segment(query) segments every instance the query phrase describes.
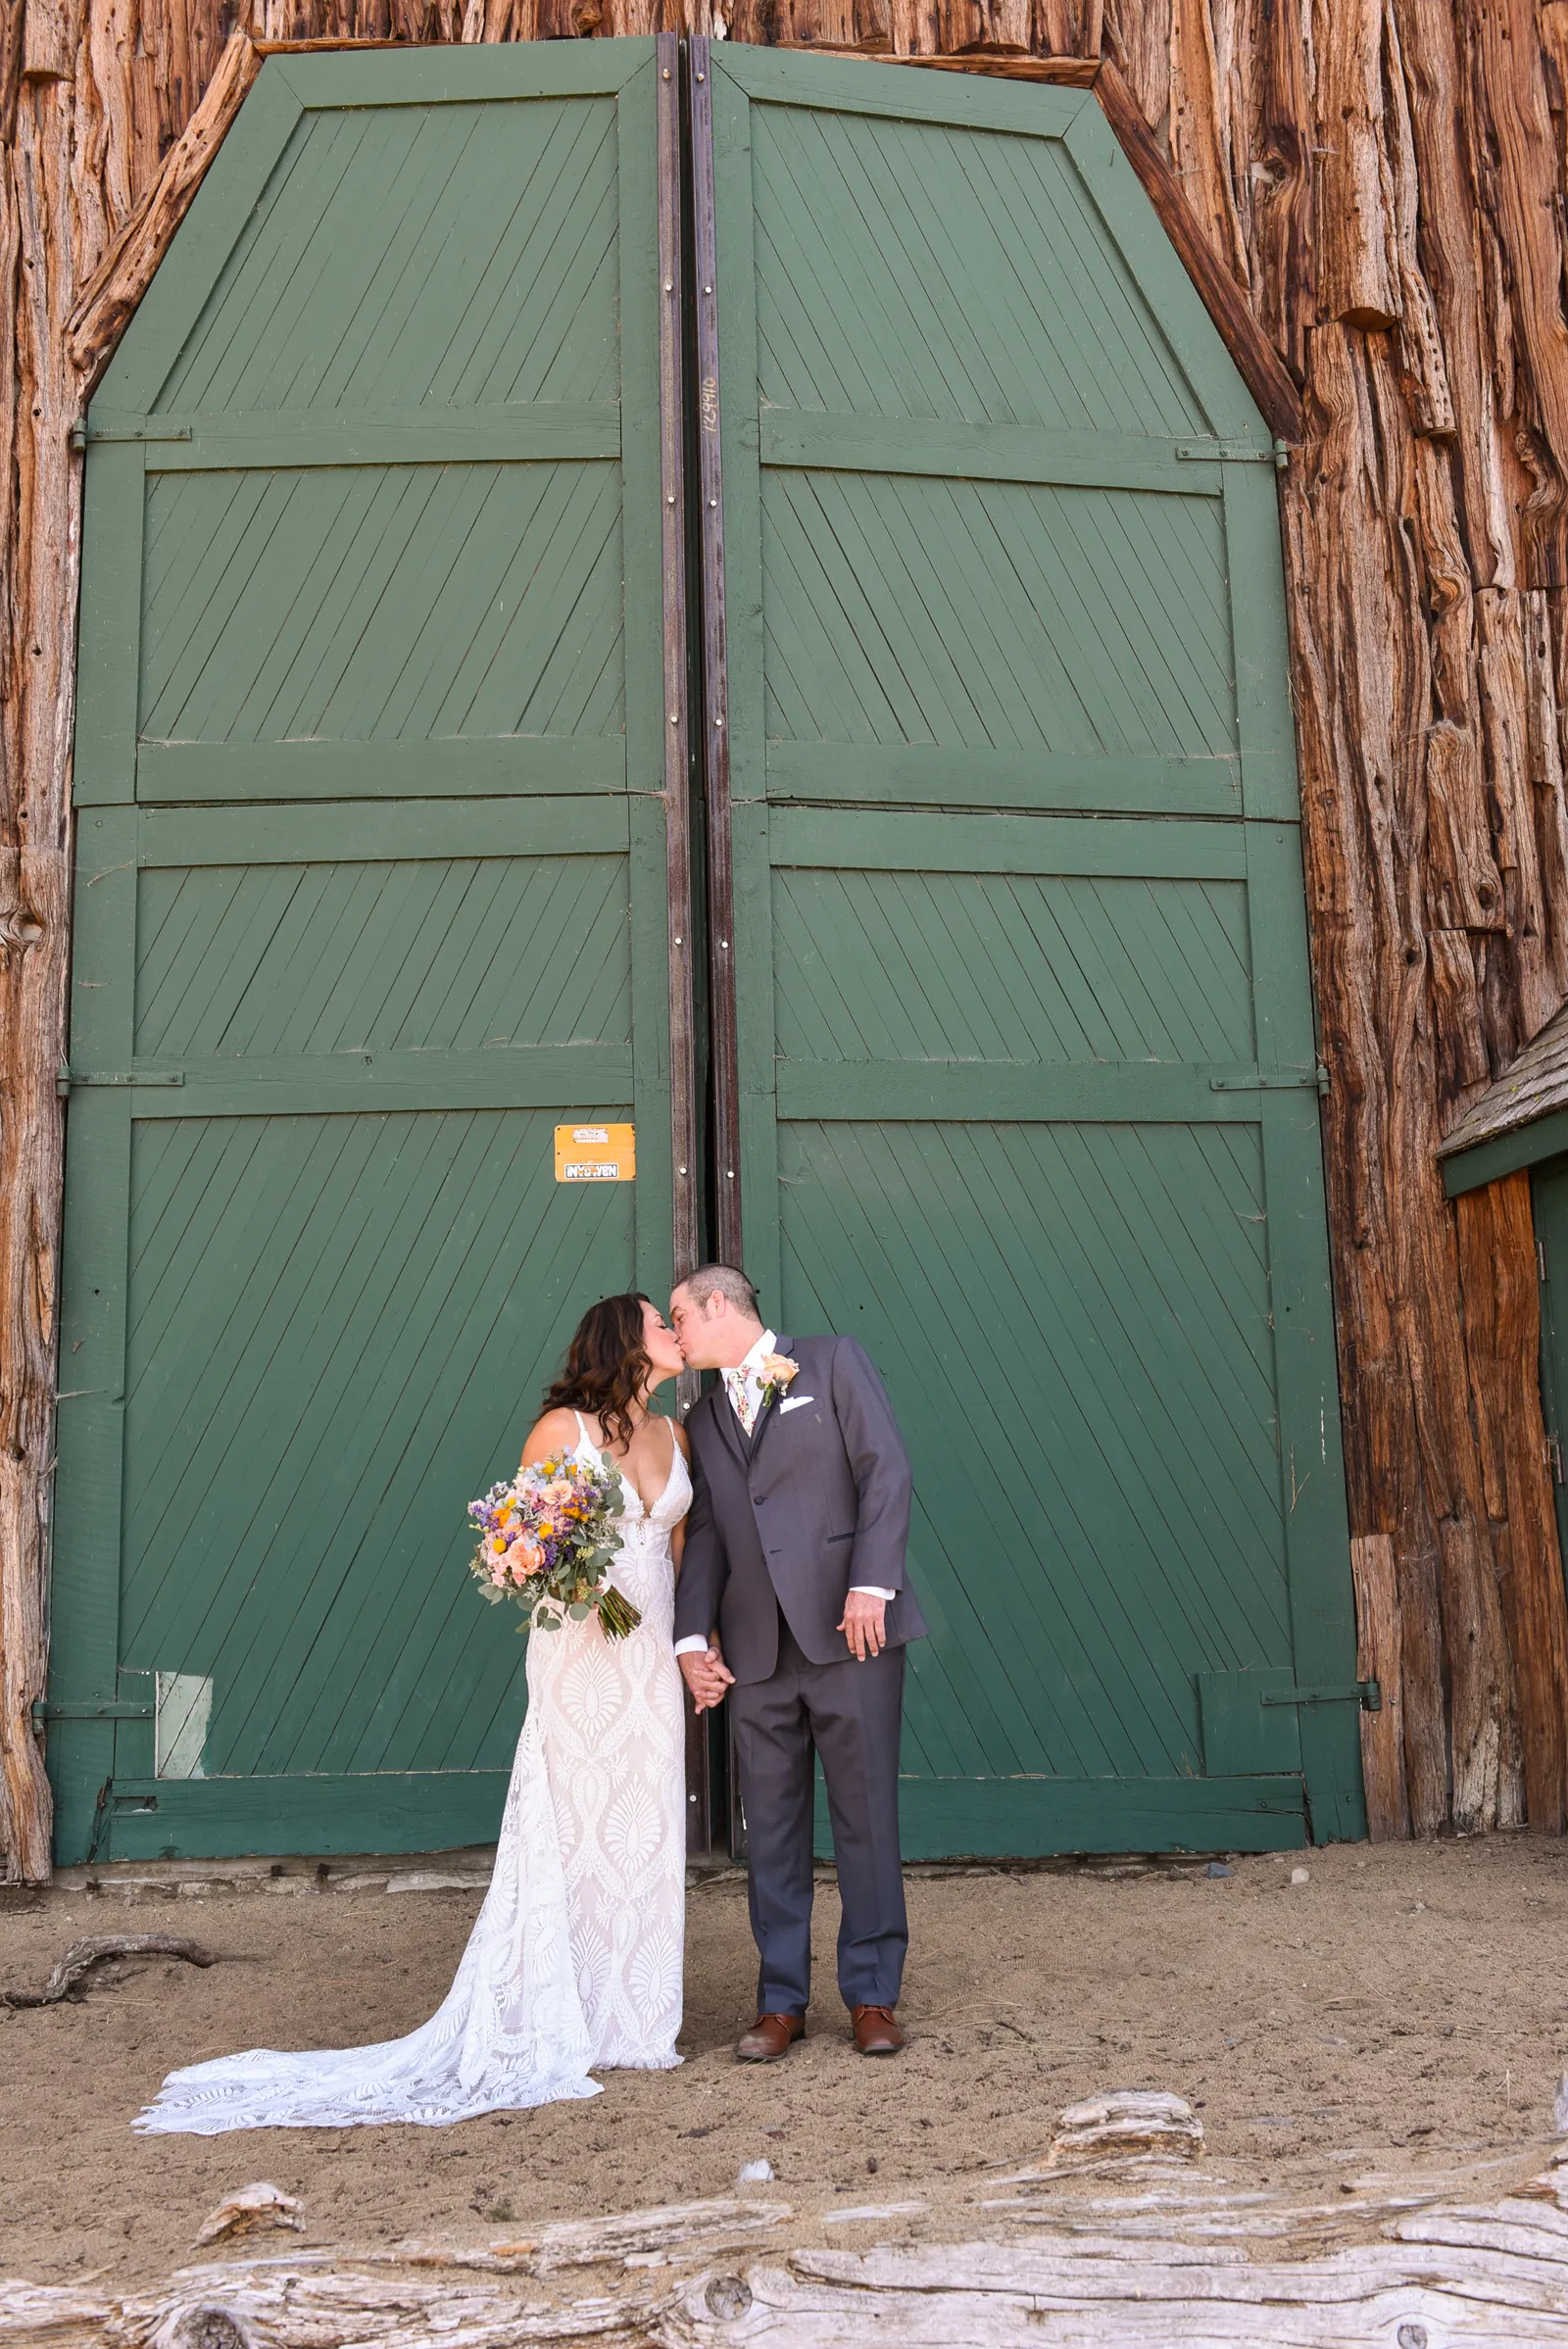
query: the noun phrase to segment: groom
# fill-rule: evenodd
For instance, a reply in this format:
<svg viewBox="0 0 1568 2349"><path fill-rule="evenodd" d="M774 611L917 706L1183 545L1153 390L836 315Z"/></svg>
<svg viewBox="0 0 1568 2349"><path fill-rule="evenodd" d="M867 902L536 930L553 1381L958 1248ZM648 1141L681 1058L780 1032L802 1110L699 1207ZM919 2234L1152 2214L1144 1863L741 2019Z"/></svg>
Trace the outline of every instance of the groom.
<svg viewBox="0 0 1568 2349"><path fill-rule="evenodd" d="M822 1760L842 1906L837 1970L857 2047L865 2055L895 2055L905 2042L895 2016L907 1938L899 1838L898 1788L905 1642L926 1629L904 1575L911 1472L887 1395L864 1349L851 1337L787 1338L763 1327L752 1284L734 1267L710 1263L675 1288L668 1317L690 1367L722 1373L688 1417L695 1486L675 1601L675 1651L700 1712L729 1695L748 1842L751 1921L760 1959L758 2018L736 2046L741 2061L777 2061L804 2032L809 1983L814 1754Z"/></svg>

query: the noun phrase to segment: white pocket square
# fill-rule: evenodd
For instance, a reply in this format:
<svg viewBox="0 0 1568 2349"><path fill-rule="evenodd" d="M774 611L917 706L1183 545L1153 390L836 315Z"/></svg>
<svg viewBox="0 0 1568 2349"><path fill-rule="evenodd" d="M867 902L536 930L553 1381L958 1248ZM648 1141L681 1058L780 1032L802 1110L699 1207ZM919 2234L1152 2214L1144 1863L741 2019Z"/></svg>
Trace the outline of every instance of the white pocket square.
<svg viewBox="0 0 1568 2349"><path fill-rule="evenodd" d="M799 1395L781 1399L779 1406L780 1415L812 1402L816 1399L809 1395Z"/></svg>

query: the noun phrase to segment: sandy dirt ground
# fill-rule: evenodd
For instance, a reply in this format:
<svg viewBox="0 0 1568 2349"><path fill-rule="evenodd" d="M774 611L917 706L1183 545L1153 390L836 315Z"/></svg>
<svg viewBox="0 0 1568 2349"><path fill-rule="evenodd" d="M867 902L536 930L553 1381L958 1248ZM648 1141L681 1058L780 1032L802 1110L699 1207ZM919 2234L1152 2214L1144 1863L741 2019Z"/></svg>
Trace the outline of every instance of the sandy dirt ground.
<svg viewBox="0 0 1568 2349"><path fill-rule="evenodd" d="M198 2225L226 2191L262 2178L303 2197L310 2244L368 2247L412 2236L484 2242L501 2227L727 2192L743 2162L762 2157L802 2216L1001 2170L1044 2149L1059 2106L1100 2088L1171 2088L1198 2107L1213 2154L1258 2178L1310 2190L1450 2157L1525 2151L1551 2136L1554 2085L1568 2062L1568 1845L1520 1837L1236 1859L1229 1877L1155 1862L1144 1871L910 1873L911 1949L904 2011L911 2041L903 2058L877 2064L855 2056L831 1983L836 1895L818 1887L818 1997L807 2041L776 2068L738 2068L730 2042L749 2017L753 1963L742 1880L732 1874L696 1885L690 1898L684 2068L670 2075L606 2074L603 2097L442 2129L371 2129L138 2139L128 2124L171 2067L249 2045L341 2045L400 2034L424 2019L445 1992L477 1905L473 1891L318 1893L308 1871L266 1891L137 1902L80 1891L0 1896L0 1988L37 1987L73 1937L124 1929L193 1934L221 1957L212 1970L139 1960L75 2003L0 2013L0 2276L62 2283L98 2271L122 2286L155 2280L188 2258Z"/></svg>

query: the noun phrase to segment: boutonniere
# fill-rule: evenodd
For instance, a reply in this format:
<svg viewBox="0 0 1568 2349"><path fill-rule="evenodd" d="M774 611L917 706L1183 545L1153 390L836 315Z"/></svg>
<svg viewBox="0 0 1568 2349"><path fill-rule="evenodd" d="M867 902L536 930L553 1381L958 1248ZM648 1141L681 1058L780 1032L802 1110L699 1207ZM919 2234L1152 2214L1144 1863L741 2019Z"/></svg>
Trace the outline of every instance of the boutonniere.
<svg viewBox="0 0 1568 2349"><path fill-rule="evenodd" d="M772 1353L764 1357L760 1368L763 1382L762 1398L765 1407L771 1407L798 1375L800 1366L793 1358L777 1353Z"/></svg>

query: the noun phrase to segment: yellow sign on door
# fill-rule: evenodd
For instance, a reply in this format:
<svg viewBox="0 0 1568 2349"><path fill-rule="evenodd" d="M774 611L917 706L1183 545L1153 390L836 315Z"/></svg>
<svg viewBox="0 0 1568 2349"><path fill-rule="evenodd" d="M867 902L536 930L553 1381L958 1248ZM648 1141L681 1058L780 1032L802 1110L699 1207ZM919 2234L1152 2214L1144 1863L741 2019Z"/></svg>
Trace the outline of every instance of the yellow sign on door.
<svg viewBox="0 0 1568 2349"><path fill-rule="evenodd" d="M635 1179L635 1130L633 1124L604 1124L558 1125L555 1130L555 1169L558 1182L611 1182Z"/></svg>

